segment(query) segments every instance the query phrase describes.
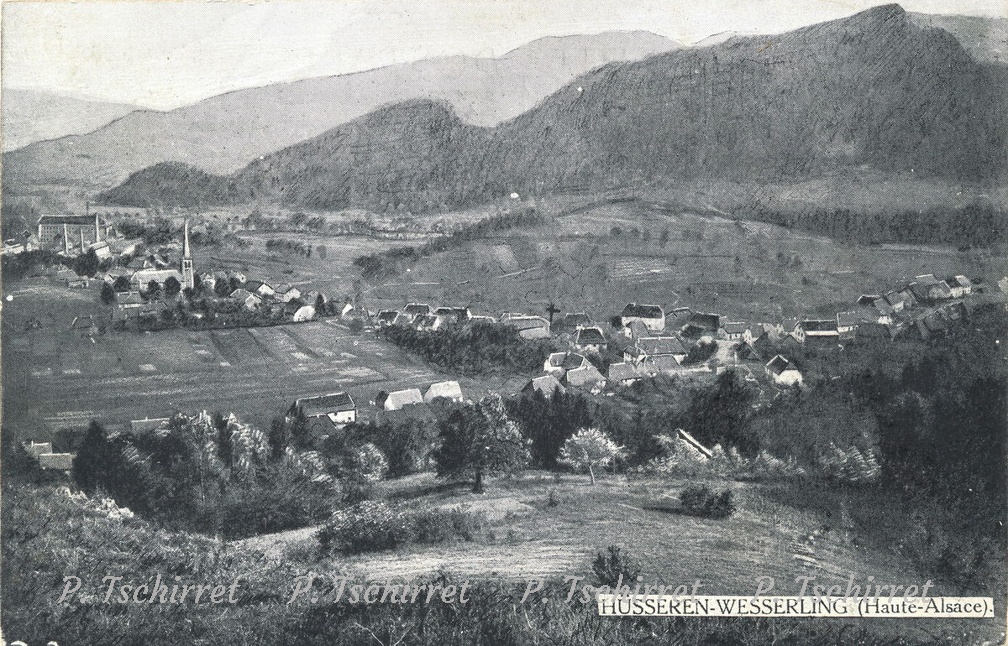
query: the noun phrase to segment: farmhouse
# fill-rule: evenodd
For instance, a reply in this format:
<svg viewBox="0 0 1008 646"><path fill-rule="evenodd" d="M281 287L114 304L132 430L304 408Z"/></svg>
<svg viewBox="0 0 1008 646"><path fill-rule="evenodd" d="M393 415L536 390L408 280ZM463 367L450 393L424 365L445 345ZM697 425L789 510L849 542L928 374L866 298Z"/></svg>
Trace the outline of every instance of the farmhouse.
<svg viewBox="0 0 1008 646"><path fill-rule="evenodd" d="M596 327L582 327L577 329L573 347L584 352L590 352L599 353L605 350L607 344L604 336L600 328Z"/></svg>
<svg viewBox="0 0 1008 646"><path fill-rule="evenodd" d="M749 325L742 322L723 322L720 328L720 333L723 338L730 340L741 340L747 329L749 329Z"/></svg>
<svg viewBox="0 0 1008 646"><path fill-rule="evenodd" d="M623 332L625 336L633 340L643 337L653 336L654 332L643 323L639 321L632 321L629 325L623 328Z"/></svg>
<svg viewBox="0 0 1008 646"><path fill-rule="evenodd" d="M628 303L624 308L620 315L621 323L624 328L628 327L634 321L644 324L649 330L656 331L663 331L665 328L665 314L661 306L632 303Z"/></svg>
<svg viewBox="0 0 1008 646"><path fill-rule="evenodd" d="M839 340L839 333L836 320L802 320L795 328L792 335L799 343L804 344L810 340Z"/></svg>
<svg viewBox="0 0 1008 646"><path fill-rule="evenodd" d="M394 391L380 395L376 400L376 405L380 406L387 411L391 411L400 410L407 406L415 405L424 403L424 399L419 389L415 388Z"/></svg>
<svg viewBox="0 0 1008 646"><path fill-rule="evenodd" d="M972 291L972 281L964 275L956 275L945 280L945 283L949 286L952 299L953 298L961 298L971 293Z"/></svg>
<svg viewBox="0 0 1008 646"><path fill-rule="evenodd" d="M37 442L33 441L26 442L23 446L28 453L37 459L38 455L48 453L52 453L52 444L49 442Z"/></svg>
<svg viewBox="0 0 1008 646"><path fill-rule="evenodd" d="M70 453L42 453L37 455L38 464L42 468L48 470L53 470L66 472L70 472L73 467L73 460L76 454Z"/></svg>
<svg viewBox="0 0 1008 646"><path fill-rule="evenodd" d="M467 322L471 317L471 313L468 307L440 307L435 310L434 314L440 317L446 322L454 324L461 324Z"/></svg>
<svg viewBox="0 0 1008 646"><path fill-rule="evenodd" d="M542 317L538 316L515 314L507 314L502 317L501 322L518 330L518 334L523 338L528 339L545 338L549 336L549 322Z"/></svg>
<svg viewBox="0 0 1008 646"><path fill-rule="evenodd" d="M537 392L548 398L552 397L554 393L558 388L561 393L566 393L566 390L560 382L552 375L544 375L531 379L522 389L523 393Z"/></svg>
<svg viewBox="0 0 1008 646"><path fill-rule="evenodd" d="M680 364L687 355L687 351L677 336L659 336L657 337L645 337L638 339L635 345L624 352L624 362L635 364L639 366L646 361L658 357L665 356L674 358L676 364Z"/></svg>
<svg viewBox="0 0 1008 646"><path fill-rule="evenodd" d="M593 325L593 323L588 315L583 312L578 313L566 313L560 323L563 330L576 330L580 327L588 327Z"/></svg>
<svg viewBox="0 0 1008 646"><path fill-rule="evenodd" d="M382 328L391 325L408 324L412 321L410 317L396 310L380 310L376 317L377 322Z"/></svg>
<svg viewBox="0 0 1008 646"><path fill-rule="evenodd" d="M712 313L701 313L697 312L692 314L683 329L683 334L690 337L717 336L720 329L720 316Z"/></svg>
<svg viewBox="0 0 1008 646"><path fill-rule="evenodd" d="M340 391L329 394L297 399L287 414L292 417L299 416L309 419L327 419L333 426L340 428L346 424L355 422L357 414L355 403L349 393Z"/></svg>
<svg viewBox="0 0 1008 646"><path fill-rule="evenodd" d="M591 389L601 388L605 383L605 377L591 363L587 363L584 366L568 370L564 376L564 380L567 385L573 387L583 387Z"/></svg>
<svg viewBox="0 0 1008 646"><path fill-rule="evenodd" d="M837 320L837 330L840 335L852 334L856 329L861 321L861 317L857 311L850 310L852 311L839 312L836 316Z"/></svg>
<svg viewBox="0 0 1008 646"><path fill-rule="evenodd" d="M610 385L630 385L637 381L641 377L633 363L621 362L615 363L609 365L607 381Z"/></svg>
<svg viewBox="0 0 1008 646"><path fill-rule="evenodd" d="M462 401L463 395L459 382L455 381L445 381L432 384L423 395L423 401L429 404L434 400L440 398L456 401Z"/></svg>
<svg viewBox="0 0 1008 646"><path fill-rule="evenodd" d="M301 297L301 291L295 287L288 284L280 284L275 289L275 297L282 302L286 303Z"/></svg>
<svg viewBox="0 0 1008 646"><path fill-rule="evenodd" d="M427 315L432 314L432 309L429 304L417 303L410 303L405 306L403 311L408 315L415 318L418 315Z"/></svg>
<svg viewBox="0 0 1008 646"><path fill-rule="evenodd" d="M775 384L789 386L802 384L802 376L799 370L784 357L778 354L766 364L766 374L772 379Z"/></svg>
<svg viewBox="0 0 1008 646"><path fill-rule="evenodd" d="M262 303L262 299L256 295L243 288L240 288L235 290L230 294L229 299L234 302L249 310L254 310Z"/></svg>

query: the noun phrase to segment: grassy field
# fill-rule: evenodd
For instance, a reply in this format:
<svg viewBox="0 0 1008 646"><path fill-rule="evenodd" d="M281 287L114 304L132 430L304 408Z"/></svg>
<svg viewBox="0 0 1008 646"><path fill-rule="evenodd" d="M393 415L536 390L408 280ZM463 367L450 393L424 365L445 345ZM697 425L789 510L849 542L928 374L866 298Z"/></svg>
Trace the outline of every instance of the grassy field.
<svg viewBox="0 0 1008 646"><path fill-rule="evenodd" d="M260 551L276 562L295 563L318 572L341 572L359 580L411 580L446 571L462 577L505 579L519 583L534 577L561 579L567 576L590 576L589 563L595 554L613 544L621 547L640 563L643 582L676 586L701 581L700 594L748 594L755 591L757 576L773 576L778 585L775 594L799 594L795 576L814 576L817 583L844 584L852 572L863 582L870 573L877 582L920 585L933 576L919 571L899 553L884 528L863 519L880 515L898 515L900 510L872 493L815 488L803 491L787 486L746 483L710 482L711 486L732 488L739 511L723 521L676 514L679 492L693 480L633 480L607 475L592 487L586 477L565 475L561 482L546 474L532 473L513 480L497 479L482 496L470 493L467 487L439 487L429 473L385 484L383 494L414 509L425 507L460 508L486 512L491 522L490 536L481 542L422 547L350 557L318 557L314 528L252 538L236 544L242 548ZM873 621L867 627L888 636L907 635L918 638L941 632L973 631L995 637L1002 626L996 621ZM936 579L934 588L942 594L959 594ZM990 593L1003 600L1004 588ZM1004 616L1001 601L994 616Z"/></svg>

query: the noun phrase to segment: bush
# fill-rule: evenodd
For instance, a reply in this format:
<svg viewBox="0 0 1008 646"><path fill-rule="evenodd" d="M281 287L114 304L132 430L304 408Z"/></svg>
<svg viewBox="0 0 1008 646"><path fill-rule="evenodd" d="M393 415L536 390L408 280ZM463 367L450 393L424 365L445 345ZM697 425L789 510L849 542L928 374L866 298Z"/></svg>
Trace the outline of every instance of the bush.
<svg viewBox="0 0 1008 646"><path fill-rule="evenodd" d="M478 538L487 521L484 513L476 514L459 509L445 510L432 509L410 512L394 509L384 501L362 501L347 509L336 512L328 523L318 533L319 545L323 553L337 552L347 554L355 554L393 549L400 546L418 543L436 544L457 540L472 541Z"/></svg>
<svg viewBox="0 0 1008 646"><path fill-rule="evenodd" d="M716 494L708 487L704 485L690 485L680 493L680 499L683 511L688 514L708 518L727 518L733 513L735 509L732 499L732 492L728 488Z"/></svg>
<svg viewBox="0 0 1008 646"><path fill-rule="evenodd" d="M598 552L592 563L592 571L600 584L615 587L635 580L641 572L640 564L617 546L611 545L606 551Z"/></svg>

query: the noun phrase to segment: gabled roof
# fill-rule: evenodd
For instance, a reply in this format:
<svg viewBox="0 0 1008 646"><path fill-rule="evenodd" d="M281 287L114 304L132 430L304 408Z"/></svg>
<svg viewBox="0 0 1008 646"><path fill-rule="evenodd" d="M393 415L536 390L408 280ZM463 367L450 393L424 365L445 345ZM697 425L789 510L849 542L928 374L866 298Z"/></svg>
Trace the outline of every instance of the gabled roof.
<svg viewBox="0 0 1008 646"><path fill-rule="evenodd" d="M424 402L423 396L418 388L407 389L389 392L384 401L383 406L385 410L399 410L408 405L421 404Z"/></svg>
<svg viewBox="0 0 1008 646"><path fill-rule="evenodd" d="M933 285L930 289L937 293L941 298L952 298L952 293L951 289L947 283L943 281Z"/></svg>
<svg viewBox="0 0 1008 646"><path fill-rule="evenodd" d="M393 324L398 317L400 313L395 310L381 310L377 315L377 319L382 322L389 324Z"/></svg>
<svg viewBox="0 0 1008 646"><path fill-rule="evenodd" d="M339 391L334 393L297 399L294 407L298 409L307 417L315 417L326 416L330 413L355 411L357 407L349 393L343 391Z"/></svg>
<svg viewBox="0 0 1008 646"><path fill-rule="evenodd" d="M516 328L520 331L524 330L542 328L548 328L549 324L547 320L539 316L517 316L507 319L504 323Z"/></svg>
<svg viewBox="0 0 1008 646"><path fill-rule="evenodd" d="M568 370L565 376L565 380L569 385L574 386L594 385L605 381L605 377L591 364L589 363L582 367Z"/></svg>
<svg viewBox="0 0 1008 646"><path fill-rule="evenodd" d="M800 324L803 330L807 333L828 333L837 331L837 320L803 320Z"/></svg>
<svg viewBox="0 0 1008 646"><path fill-rule="evenodd" d="M621 381L625 381L639 378L640 376L633 364L622 362L610 364L608 372L608 379L610 382Z"/></svg>
<svg viewBox="0 0 1008 646"><path fill-rule="evenodd" d="M560 382L556 378L551 375L544 375L532 379L523 387L522 391L528 391L532 390L540 392L547 397L551 397L558 387L561 393L566 392L566 390Z"/></svg>
<svg viewBox="0 0 1008 646"><path fill-rule="evenodd" d="M578 329L575 342L578 345L602 345L606 343L606 340L601 330L596 327L584 327L579 329Z"/></svg>
<svg viewBox="0 0 1008 646"><path fill-rule="evenodd" d="M630 332L631 337L636 338L648 336L653 333L642 321L634 320L629 323L626 327Z"/></svg>
<svg viewBox="0 0 1008 646"><path fill-rule="evenodd" d="M924 275L916 276L915 281L919 284L929 287L936 284L940 282L935 276L934 274L926 274Z"/></svg>
<svg viewBox="0 0 1008 646"><path fill-rule="evenodd" d="M85 225L94 226L96 220L95 216L81 215L42 215L39 219L39 225L60 225L64 224L73 225Z"/></svg>
<svg viewBox="0 0 1008 646"><path fill-rule="evenodd" d="M642 337L638 339L635 346L639 352L649 356L664 355L685 355L688 353L680 340L674 336L661 336L659 337Z"/></svg>
<svg viewBox="0 0 1008 646"><path fill-rule="evenodd" d="M39 466L45 469L51 469L65 471L71 471L75 455L71 453L42 453L37 456Z"/></svg>
<svg viewBox="0 0 1008 646"><path fill-rule="evenodd" d="M767 363L766 368L775 375L779 375L788 370L796 370L785 357L779 354L775 356Z"/></svg>
<svg viewBox="0 0 1008 646"><path fill-rule="evenodd" d="M462 400L463 394L459 382L455 381L445 381L432 384L423 396L423 401L428 403L437 398L445 398L455 400Z"/></svg>
<svg viewBox="0 0 1008 646"><path fill-rule="evenodd" d="M578 326L589 326L593 323L586 313L582 312L578 313L566 313L564 316L563 322L565 326L572 329Z"/></svg>
<svg viewBox="0 0 1008 646"><path fill-rule="evenodd" d="M861 322L861 315L856 311L851 311L837 312L837 326L854 326Z"/></svg>
<svg viewBox="0 0 1008 646"><path fill-rule="evenodd" d="M724 322L721 327L729 334L742 334L750 326L744 322Z"/></svg>
<svg viewBox="0 0 1008 646"><path fill-rule="evenodd" d="M408 314L415 316L419 314L427 315L432 313L430 305L422 303L410 303L405 306L404 311Z"/></svg>
<svg viewBox="0 0 1008 646"><path fill-rule="evenodd" d="M664 313L661 307L656 305L641 304L635 303L628 303L621 312L620 317L632 317L654 319L658 319L663 317Z"/></svg>
<svg viewBox="0 0 1008 646"><path fill-rule="evenodd" d="M964 275L957 275L952 278L959 287L972 287L972 281ZM951 284L951 282L948 283Z"/></svg>
<svg viewBox="0 0 1008 646"><path fill-rule="evenodd" d="M718 314L708 313L702 313L696 312L691 315L689 319L688 324L695 327L711 331L717 331L720 326L720 317Z"/></svg>
<svg viewBox="0 0 1008 646"><path fill-rule="evenodd" d="M680 363L676 360L675 355L666 355L657 355L646 358L642 363L641 369L645 371L657 373L674 373L680 371Z"/></svg>

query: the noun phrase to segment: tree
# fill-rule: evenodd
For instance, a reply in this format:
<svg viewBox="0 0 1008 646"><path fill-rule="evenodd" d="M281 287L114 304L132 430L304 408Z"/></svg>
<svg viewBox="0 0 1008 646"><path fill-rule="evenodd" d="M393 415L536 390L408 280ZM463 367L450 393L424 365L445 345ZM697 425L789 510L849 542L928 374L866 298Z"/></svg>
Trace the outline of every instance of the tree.
<svg viewBox="0 0 1008 646"><path fill-rule="evenodd" d="M115 291L112 286L107 283L103 283L103 286L101 290L101 298L102 302L106 305L112 305L116 300L116 295Z"/></svg>
<svg viewBox="0 0 1008 646"><path fill-rule="evenodd" d="M613 463L623 452L623 448L616 444L603 432L596 427L581 428L576 434L567 439L560 451L559 463L569 465L576 472L587 470L590 476L592 486L596 481L594 471L594 466L605 467Z"/></svg>
<svg viewBox="0 0 1008 646"><path fill-rule="evenodd" d="M115 292L125 292L130 291L130 282L128 277L124 276L118 276L115 280L112 286Z"/></svg>
<svg viewBox="0 0 1008 646"><path fill-rule="evenodd" d="M164 295L166 299L173 299L181 292L181 283L173 276L169 276L164 283Z"/></svg>
<svg viewBox="0 0 1008 646"><path fill-rule="evenodd" d="M151 280L148 284L146 293L149 300L156 300L160 297L161 291L161 287L159 283L155 280Z"/></svg>
<svg viewBox="0 0 1008 646"><path fill-rule="evenodd" d="M72 463L72 474L76 483L84 492L91 493L100 485L105 474L112 472L115 468L116 460L115 449L109 442L104 429L97 421L91 421L80 447Z"/></svg>
<svg viewBox="0 0 1008 646"><path fill-rule="evenodd" d="M473 493L483 493L483 475L510 474L525 468L530 459L527 439L523 437L514 421L509 418L500 395L493 393L476 404L462 404L438 424L442 444L434 454L438 477L463 478L473 478Z"/></svg>

